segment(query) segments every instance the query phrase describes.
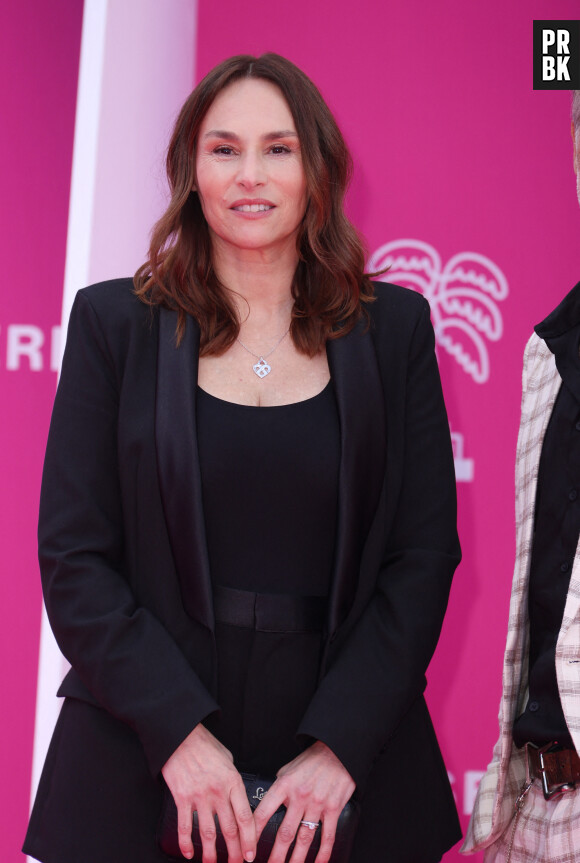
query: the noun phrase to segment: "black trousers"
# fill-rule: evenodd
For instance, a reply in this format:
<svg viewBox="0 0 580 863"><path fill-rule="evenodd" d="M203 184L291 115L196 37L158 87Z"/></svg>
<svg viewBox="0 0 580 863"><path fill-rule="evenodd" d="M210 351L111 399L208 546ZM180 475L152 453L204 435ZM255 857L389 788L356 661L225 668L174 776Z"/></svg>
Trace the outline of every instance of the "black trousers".
<svg viewBox="0 0 580 863"><path fill-rule="evenodd" d="M264 632L216 623L216 639L218 650L218 702L222 709L220 713L209 717L205 724L233 754L235 763L239 770L271 777L285 764L298 755L306 744L296 739L296 731L316 687L319 669L322 641L319 633L309 632L290 633Z"/></svg>

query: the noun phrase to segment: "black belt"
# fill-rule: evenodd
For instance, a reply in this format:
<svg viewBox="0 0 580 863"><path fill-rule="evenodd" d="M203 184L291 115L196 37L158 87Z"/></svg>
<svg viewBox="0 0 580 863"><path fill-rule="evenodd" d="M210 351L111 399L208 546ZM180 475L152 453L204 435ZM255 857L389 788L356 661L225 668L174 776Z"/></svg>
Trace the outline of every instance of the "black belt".
<svg viewBox="0 0 580 863"><path fill-rule="evenodd" d="M301 596L255 593L247 591L217 586L213 588L214 615L217 622L248 629L265 632L322 632L325 625L327 609L327 597Z"/></svg>

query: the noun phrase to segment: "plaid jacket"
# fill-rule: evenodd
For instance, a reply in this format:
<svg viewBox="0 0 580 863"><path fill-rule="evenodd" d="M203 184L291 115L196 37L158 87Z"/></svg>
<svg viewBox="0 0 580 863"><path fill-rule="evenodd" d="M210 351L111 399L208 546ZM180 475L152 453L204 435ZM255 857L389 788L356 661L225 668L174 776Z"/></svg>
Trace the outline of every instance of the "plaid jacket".
<svg viewBox="0 0 580 863"><path fill-rule="evenodd" d="M502 834L514 814L514 805L525 779L524 750L519 750L513 745L512 730L514 719L524 710L528 697L528 661L529 649L528 584L538 469L543 439L561 382L552 352L535 332L528 342L524 356L522 405L516 462L516 559L509 613L508 631L503 670L503 688L499 714L500 736L494 748L492 760L480 784L462 853L473 853L489 846ZM556 670L559 692L565 718L577 751L580 751L580 550L577 546L563 618L556 649Z"/></svg>

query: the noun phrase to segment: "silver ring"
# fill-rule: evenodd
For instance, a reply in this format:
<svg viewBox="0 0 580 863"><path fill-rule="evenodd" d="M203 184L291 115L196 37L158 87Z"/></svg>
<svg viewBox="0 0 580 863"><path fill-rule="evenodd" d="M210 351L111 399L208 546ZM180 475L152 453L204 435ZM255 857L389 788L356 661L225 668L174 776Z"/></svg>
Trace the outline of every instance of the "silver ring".
<svg viewBox="0 0 580 863"><path fill-rule="evenodd" d="M300 820L300 824L305 826L310 830L315 830L318 828L319 824L318 822L314 822L305 820Z"/></svg>

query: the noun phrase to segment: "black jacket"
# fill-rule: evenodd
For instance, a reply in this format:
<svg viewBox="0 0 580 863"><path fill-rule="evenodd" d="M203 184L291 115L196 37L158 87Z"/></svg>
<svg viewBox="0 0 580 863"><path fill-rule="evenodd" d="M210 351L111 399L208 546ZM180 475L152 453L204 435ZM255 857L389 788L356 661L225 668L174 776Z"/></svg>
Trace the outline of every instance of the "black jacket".
<svg viewBox="0 0 580 863"><path fill-rule="evenodd" d="M154 782L167 758L198 722L217 709L211 585L205 543L196 432L195 401L199 330L190 318L180 348L175 347L175 313L164 309L152 311L133 296L131 280L116 280L79 291L71 315L66 351L50 429L42 487L39 536L41 571L48 615L62 651L73 666L58 693L100 707L132 729L138 737ZM391 285L378 285L368 332L362 321L349 335L328 342L328 359L339 411L341 439L337 544L321 683L297 732L327 742L353 776L362 797L368 780L400 783L380 756L410 713L427 716L422 700L426 669L438 639L453 572L459 560L453 461L427 303L419 294ZM451 842L460 837L448 787L445 792L446 816L433 843ZM431 760L437 744L430 730L413 740L423 786L427 751Z"/></svg>

